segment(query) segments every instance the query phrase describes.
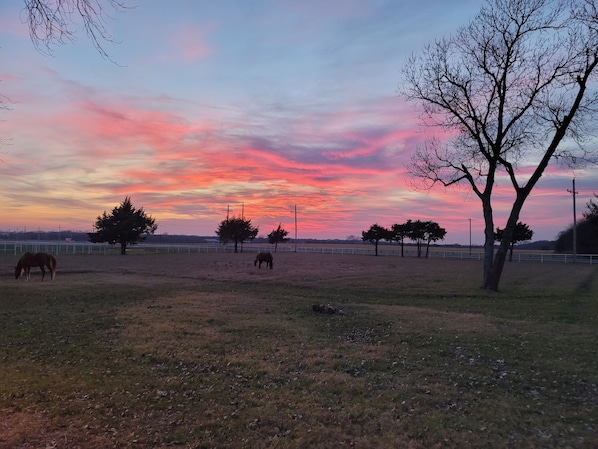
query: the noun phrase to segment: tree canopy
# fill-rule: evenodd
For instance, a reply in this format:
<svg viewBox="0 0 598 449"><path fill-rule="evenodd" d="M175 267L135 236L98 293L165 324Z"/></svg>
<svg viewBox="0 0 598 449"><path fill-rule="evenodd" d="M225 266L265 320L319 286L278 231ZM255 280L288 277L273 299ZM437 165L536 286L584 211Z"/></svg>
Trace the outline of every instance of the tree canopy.
<svg viewBox="0 0 598 449"><path fill-rule="evenodd" d="M594 203L594 202L591 198L590 201L586 203L588 210L588 211L583 213L583 215L584 219L598 226L598 204ZM598 198L598 194L594 194L594 197Z"/></svg>
<svg viewBox="0 0 598 449"><path fill-rule="evenodd" d="M368 231L362 231L362 241L368 241L375 245L375 255L378 256L378 245L381 240L392 240L392 234L390 230L381 226L377 224L372 224Z"/></svg>
<svg viewBox="0 0 598 449"><path fill-rule="evenodd" d="M278 227L269 234L268 235L268 242L275 245L275 251L276 253L278 243L283 243L289 240L287 237L288 233L285 229L281 227L281 224L279 224Z"/></svg>
<svg viewBox="0 0 598 449"><path fill-rule="evenodd" d="M431 243L436 241L443 240L447 232L445 228L440 227L438 223L431 221L425 221L423 225L424 233L424 240L426 243L426 252L425 257L428 258L429 252L429 248Z"/></svg>
<svg viewBox="0 0 598 449"><path fill-rule="evenodd" d="M589 155L583 144L598 103L598 94L594 91L598 61L598 9L595 0L487 0L477 15L453 35L437 39L409 58L403 69L404 84L401 89L405 97L421 106L423 126L438 128L442 137L433 136L414 152L410 167L411 174L428 189L437 183L446 186L463 183L469 186L481 202L485 225L483 289L498 290L506 256L522 207L551 160L574 162L587 159ZM514 200L498 250L494 256L494 227L493 194L498 181L511 185Z"/></svg>
<svg viewBox="0 0 598 449"><path fill-rule="evenodd" d="M533 237L534 232L529 227L526 223L518 222L513 232L510 243L509 249L510 253L509 256L509 261L512 261L513 251L515 244L521 242L531 240ZM501 241L503 237L504 231L503 229L497 228L495 234L495 240Z"/></svg>
<svg viewBox="0 0 598 449"><path fill-rule="evenodd" d="M391 230L392 240L396 241L400 244L401 248L401 257L404 257L404 242L405 238L408 238L412 228L412 222L413 221L409 220L402 224L392 224Z"/></svg>
<svg viewBox="0 0 598 449"><path fill-rule="evenodd" d="M598 252L598 204L591 200L586 203L588 210L583 213L583 219L577 223L576 235L577 243L576 247L579 252L589 254L593 254ZM555 251L560 252L572 251L573 247L573 224L559 234L555 246ZM598 199L598 195L593 195Z"/></svg>
<svg viewBox="0 0 598 449"><path fill-rule="evenodd" d="M443 240L446 234L446 230L440 227L439 224L433 221L425 221L417 220L415 221L409 220L403 224L394 224L392 227L392 238L398 241L401 245L403 256L403 240L406 237L415 242L417 250L417 257L421 257L423 245L426 244L426 250L425 257L427 258L429 254L429 247L431 243L439 240Z"/></svg>
<svg viewBox="0 0 598 449"><path fill-rule="evenodd" d="M238 253L238 244L248 240L252 240L257 236L259 229L251 224L251 220L247 220L241 217L236 217L228 218L228 217L220 223L216 232L216 234L219 238L221 243L225 244L230 241L234 242L234 252Z"/></svg>
<svg viewBox="0 0 598 449"><path fill-rule="evenodd" d="M132 205L130 197L126 197L124 201L118 206L113 209L111 214L104 212L102 216L98 216L94 226L96 232L88 234L89 240L94 243L107 242L111 244L120 244L121 248L121 254L125 256L127 246L136 244L140 241L145 240L145 235L154 234L157 228L154 218L146 214L143 208L137 209Z"/></svg>

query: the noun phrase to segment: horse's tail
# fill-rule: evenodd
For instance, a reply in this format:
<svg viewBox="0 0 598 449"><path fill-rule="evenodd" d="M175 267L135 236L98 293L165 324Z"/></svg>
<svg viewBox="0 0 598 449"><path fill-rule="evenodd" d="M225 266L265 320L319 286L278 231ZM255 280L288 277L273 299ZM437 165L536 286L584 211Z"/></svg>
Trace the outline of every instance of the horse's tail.
<svg viewBox="0 0 598 449"><path fill-rule="evenodd" d="M55 277L56 273L57 261L55 257L51 254L49 254L49 266L51 274L51 279L52 281Z"/></svg>

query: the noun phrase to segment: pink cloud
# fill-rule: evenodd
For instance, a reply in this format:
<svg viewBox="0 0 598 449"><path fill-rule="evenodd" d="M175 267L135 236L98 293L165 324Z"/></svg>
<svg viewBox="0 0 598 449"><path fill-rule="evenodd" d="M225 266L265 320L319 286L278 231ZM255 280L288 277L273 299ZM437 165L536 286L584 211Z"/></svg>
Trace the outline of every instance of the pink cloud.
<svg viewBox="0 0 598 449"><path fill-rule="evenodd" d="M40 153L34 165L24 163L11 166L11 174L18 174L21 181L36 178L35 170L46 175L39 181L41 190L60 179L66 190L56 197L78 192L77 216L90 226L98 214L115 206L127 195L132 196L135 205L142 206L160 222L207 222L210 234L224 215L227 204L245 204L245 213L259 225L261 234L266 234L280 223L288 228L293 226L292 207L297 203L300 222L300 237L316 237L358 235L376 221L385 226L411 219L432 219L449 230L448 241L463 233L472 217L476 241L480 243L483 226L479 199L467 189L434 189L429 192L413 192L406 187L405 157L425 135L396 126L396 109L362 112L348 108L337 112L320 111L317 116L293 118L271 124L266 133L249 117L230 115L224 110L217 115L189 114L172 99L108 95L95 90L65 85L71 102L63 103L48 113L44 109L28 115L27 121L11 120L11 126L24 141L33 133L58 155ZM559 190L548 185L532 195L521 216L524 221L533 215L532 229L536 224L555 226L570 219L557 216L540 220L543 197ZM51 213L50 206L59 199L47 196L44 207L19 209L19 201L26 201L13 192L10 204L14 214L36 223L42 218L54 223L60 222L60 216ZM513 196L509 180L499 178L495 198L496 226L503 227ZM542 182L560 173L551 167ZM155 109L155 103L167 108ZM19 190L8 187L3 192ZM566 202L571 200L560 192Z"/></svg>
<svg viewBox="0 0 598 449"><path fill-rule="evenodd" d="M194 28L188 27L180 30L171 38L171 46L180 53L184 62L188 63L192 63L205 58L212 54L213 50L205 41L206 35L210 34L215 27L213 26L209 26L204 28Z"/></svg>

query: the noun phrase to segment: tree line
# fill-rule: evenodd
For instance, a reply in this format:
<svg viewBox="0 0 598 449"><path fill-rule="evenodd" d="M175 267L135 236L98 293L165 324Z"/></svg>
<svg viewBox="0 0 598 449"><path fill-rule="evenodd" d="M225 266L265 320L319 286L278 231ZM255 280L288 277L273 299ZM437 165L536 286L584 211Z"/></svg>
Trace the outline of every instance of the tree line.
<svg viewBox="0 0 598 449"><path fill-rule="evenodd" d="M417 257L421 257L422 253L422 248L425 244L426 248L425 258L428 258L430 243L440 240L443 240L447 232L444 228L440 227L438 223L432 221L410 220L406 222L401 224L393 224L390 228L386 228L377 224L372 224L367 231L362 231L362 241L368 241L375 245L375 255L378 256L378 246L380 241L385 240L390 242L395 241L399 243L401 247L401 257L404 257L404 250L405 238L415 242L417 249Z"/></svg>
<svg viewBox="0 0 598 449"><path fill-rule="evenodd" d="M586 205L588 210L583 213L583 218L577 223L576 232L576 247L579 253L593 254L598 253L598 205L591 199ZM571 251L573 247L573 224L558 235L554 251L561 252ZM594 194L594 198L598 198L598 194Z"/></svg>
<svg viewBox="0 0 598 449"><path fill-rule="evenodd" d="M119 206L114 207L110 215L105 211L96 221L94 225L95 231L87 234L89 242L96 243L120 244L121 254L125 255L127 246L143 241L149 236L154 234L158 226L153 218L145 213L143 209L134 207L128 195ZM425 258L428 258L430 244L445 238L447 231L434 221L409 220L404 223L394 224L389 228L374 224L366 231L362 231L362 240L375 244L375 255L378 256L378 246L381 241L398 242L401 247L401 257L404 257L404 247L406 239L415 242L417 250L417 257L421 257L425 246ZM257 237L259 230L248 218L232 216L227 218L219 223L216 234L222 244L233 242L237 253L244 242L253 240ZM577 247L581 252L592 253L598 252L598 205L591 199L587 204L588 210L583 213L583 218L577 226ZM534 233L527 224L518 221L509 239L509 259L511 261L515 244L533 239ZM288 241L288 231L279 224L277 228L272 230L267 236L268 242L273 245L276 252L278 244ZM572 226L560 233L556 245L556 251L564 251L572 248ZM502 241L505 230L497 227L493 234L494 241ZM29 231L31 235L39 234Z"/></svg>
<svg viewBox="0 0 598 449"><path fill-rule="evenodd" d="M114 207L110 215L105 211L97 219L94 225L95 231L88 234L89 241L93 243L100 243L119 244L121 248L121 254L126 256L126 250L129 245L134 245L144 240L150 235L154 234L158 227L154 218L149 215L142 208L136 209L131 202L131 198L127 196L119 206ZM222 244L234 242L234 253L239 251L245 241L251 241L257 237L260 228L253 225L250 220L243 217L227 217L221 222L215 232ZM275 251L278 244L287 241L288 232L279 224L268 236L269 243L275 245Z"/></svg>
<svg viewBox="0 0 598 449"><path fill-rule="evenodd" d="M409 220L402 224L393 224L389 229L374 223L367 231L362 231L362 241L368 241L375 245L375 255L378 256L378 243L383 240L390 242L397 241L401 247L401 257L404 257L404 249L405 239L415 242L417 250L417 257L422 257L422 246L426 246L425 258L428 258L430 244L439 240L443 240L447 233L445 229L441 227L434 221ZM509 249L510 253L509 260L511 261L515 244L529 240L533 238L533 232L526 223L518 222L510 238ZM494 235L494 241L501 241L504 234L504 229L496 228Z"/></svg>

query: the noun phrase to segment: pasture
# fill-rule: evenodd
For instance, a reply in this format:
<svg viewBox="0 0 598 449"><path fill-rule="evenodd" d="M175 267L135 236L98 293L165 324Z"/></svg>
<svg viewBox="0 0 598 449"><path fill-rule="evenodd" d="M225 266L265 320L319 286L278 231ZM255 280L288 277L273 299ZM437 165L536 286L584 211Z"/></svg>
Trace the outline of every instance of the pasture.
<svg viewBox="0 0 598 449"><path fill-rule="evenodd" d="M165 254L117 256L59 255L56 280L41 282L40 269L32 269L30 282L13 277L17 257L0 254L0 448L339 448L583 448L598 447L598 266L507 262L499 294L480 290L482 267L480 261L292 253L274 253L274 270L254 267L255 252L232 254ZM315 305L330 305L334 314L314 312Z"/></svg>

